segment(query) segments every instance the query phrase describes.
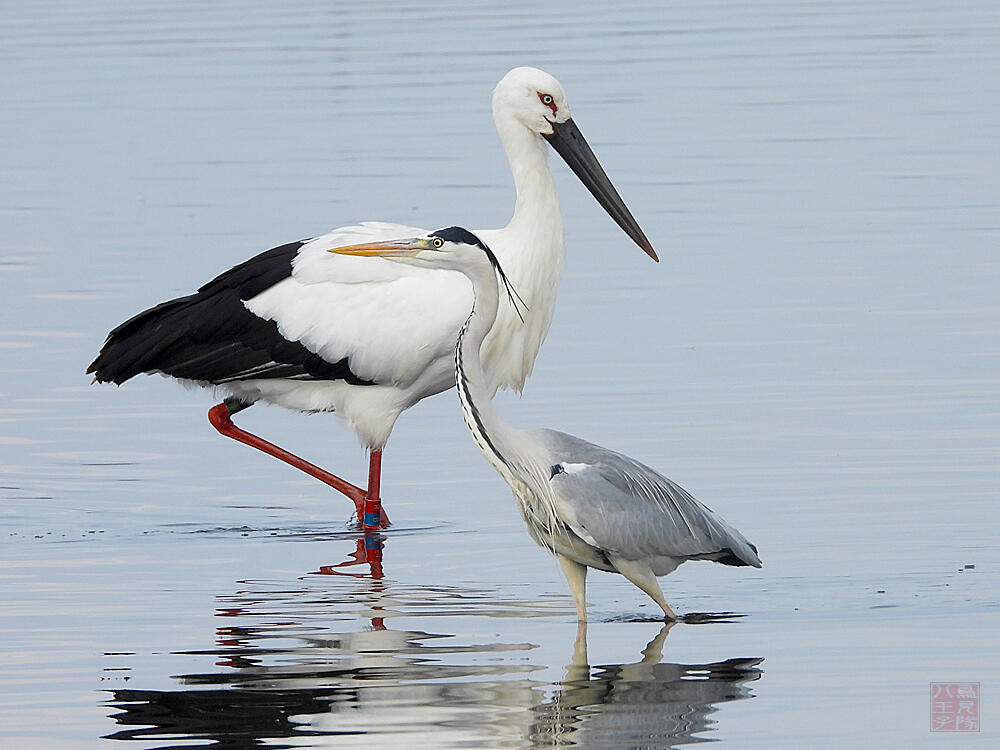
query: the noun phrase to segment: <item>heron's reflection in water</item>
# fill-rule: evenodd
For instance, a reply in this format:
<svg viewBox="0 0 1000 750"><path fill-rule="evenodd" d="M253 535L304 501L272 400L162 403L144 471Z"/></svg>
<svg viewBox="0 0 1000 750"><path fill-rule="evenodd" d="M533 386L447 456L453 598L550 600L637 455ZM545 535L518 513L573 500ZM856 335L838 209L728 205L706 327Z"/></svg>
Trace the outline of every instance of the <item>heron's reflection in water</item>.
<svg viewBox="0 0 1000 750"><path fill-rule="evenodd" d="M587 624L580 622L571 662L555 696L534 709L535 718L529 732L532 747L576 745L589 748L665 748L706 740L696 735L710 729L710 715L716 711L716 704L752 697L747 683L759 679L762 673L758 667L763 658L737 658L706 664L681 664L661 662L664 643L670 630L677 623L666 623L641 652L642 658L634 663L590 667L587 652Z"/></svg>
<svg viewBox="0 0 1000 750"><path fill-rule="evenodd" d="M550 667L534 657L538 644L513 638L477 637L473 633L497 633L498 617L508 624L501 629L536 640L552 632L553 602L501 600L495 592L461 588L408 587L382 577L382 538L360 540L345 565L329 566L293 582L248 582L240 592L223 597L217 614L227 622L218 628L215 647L182 655L210 657L215 669L175 676L178 690L115 690L110 701L119 729L107 738L143 741L143 747L163 749L187 746L230 748L351 747L469 747L578 745L588 747L666 747L707 739L695 735L710 729L709 715L723 702L751 697L746 683L760 678L759 659L733 659L719 663L688 665L659 662L671 626L664 626L635 663L589 667L585 627L578 631L565 679L555 684L541 676ZM437 623L460 635L392 627L403 619ZM337 587L326 574L337 576Z"/></svg>

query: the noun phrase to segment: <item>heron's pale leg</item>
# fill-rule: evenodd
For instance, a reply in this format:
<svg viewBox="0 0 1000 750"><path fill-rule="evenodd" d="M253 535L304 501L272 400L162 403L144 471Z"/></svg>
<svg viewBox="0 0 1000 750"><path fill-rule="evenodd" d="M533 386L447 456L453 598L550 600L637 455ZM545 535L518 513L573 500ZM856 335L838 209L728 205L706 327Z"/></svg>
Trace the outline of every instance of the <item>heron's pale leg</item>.
<svg viewBox="0 0 1000 750"><path fill-rule="evenodd" d="M367 491L263 439L236 426L231 419L231 415L251 405L232 399L228 399L208 410L209 421L219 433L262 451L310 475L347 496L354 503L359 522L363 524L371 488ZM369 528L387 527L390 522L381 507L379 497L379 481L381 452L377 451L378 457L374 455L370 458L369 473L369 483L374 476L374 496L376 509L371 512L378 512L381 522Z"/></svg>
<svg viewBox="0 0 1000 750"><path fill-rule="evenodd" d="M583 623L587 622L587 617L585 596L587 567L561 554L555 553L569 585L575 601L579 622Z"/></svg>
<svg viewBox="0 0 1000 750"><path fill-rule="evenodd" d="M649 566L644 564L622 558L617 556L608 555L613 566L626 578L652 598L662 609L667 620L678 620L677 615L668 604L656 578Z"/></svg>

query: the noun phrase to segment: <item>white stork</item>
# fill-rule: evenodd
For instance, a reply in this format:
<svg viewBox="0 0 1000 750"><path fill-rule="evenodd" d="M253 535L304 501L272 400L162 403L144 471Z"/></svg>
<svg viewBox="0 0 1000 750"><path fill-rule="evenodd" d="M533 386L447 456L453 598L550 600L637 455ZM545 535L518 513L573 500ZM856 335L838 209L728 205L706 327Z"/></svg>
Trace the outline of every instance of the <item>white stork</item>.
<svg viewBox="0 0 1000 750"><path fill-rule="evenodd" d="M88 371L99 382L121 383L140 373L157 373L219 390L226 399L209 411L210 421L221 433L269 453L329 484L352 499L363 528L372 529L389 524L381 508L379 485L382 450L400 413L424 398L455 386L452 350L473 301L470 283L462 274L331 254L330 248L423 235L427 230L391 223L367 222L270 249L219 275L191 295L158 304L114 328ZM565 253L562 220L545 142L562 157L615 221L655 261L658 257L571 118L564 90L554 77L536 68L518 67L507 73L495 88L492 101L494 120L510 164L516 189L514 214L506 228L475 231L494 251L524 304L520 311L506 299L482 348L484 369L491 389L522 389L551 322ZM259 400L306 412L335 412L352 427L369 452L368 487L360 488L234 425L229 416Z"/></svg>

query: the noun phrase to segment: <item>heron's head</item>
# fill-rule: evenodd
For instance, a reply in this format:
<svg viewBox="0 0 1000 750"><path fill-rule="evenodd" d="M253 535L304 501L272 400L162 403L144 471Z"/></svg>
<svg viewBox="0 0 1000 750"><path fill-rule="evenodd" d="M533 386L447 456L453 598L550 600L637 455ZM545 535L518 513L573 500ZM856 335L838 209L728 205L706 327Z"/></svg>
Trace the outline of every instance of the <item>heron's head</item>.
<svg viewBox="0 0 1000 750"><path fill-rule="evenodd" d="M454 226L433 231L421 237L365 243L330 249L331 253L350 256L375 257L427 268L458 271L472 277L479 271L492 269L506 289L507 294L519 316L518 303L523 304L491 249L473 233L463 227Z"/></svg>
<svg viewBox="0 0 1000 750"><path fill-rule="evenodd" d="M566 97L561 85L553 76L539 69L530 67L517 67L508 72L497 85L493 94L493 108L495 114L512 116L530 130L542 136L550 136L554 133L553 124L566 122L571 117Z"/></svg>
<svg viewBox="0 0 1000 750"><path fill-rule="evenodd" d="M342 255L377 257L423 267L459 271L474 265L489 264L498 269L499 264L491 249L469 230L455 226L437 230L424 236L411 238L366 243L330 249L331 253Z"/></svg>

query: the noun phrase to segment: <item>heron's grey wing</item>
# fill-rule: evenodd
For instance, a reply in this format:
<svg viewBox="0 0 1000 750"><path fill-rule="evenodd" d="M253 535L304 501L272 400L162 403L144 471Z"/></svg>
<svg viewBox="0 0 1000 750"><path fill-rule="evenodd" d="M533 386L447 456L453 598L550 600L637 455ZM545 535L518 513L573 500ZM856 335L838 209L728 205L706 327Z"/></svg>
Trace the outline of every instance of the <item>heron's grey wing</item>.
<svg viewBox="0 0 1000 750"><path fill-rule="evenodd" d="M732 564L760 567L761 563L752 544L718 515L678 485L654 470L630 458L567 434L549 430L538 430L537 434L550 450L553 461L550 483L559 513L576 533L591 544L629 559L652 556L683 558L705 557Z"/></svg>

